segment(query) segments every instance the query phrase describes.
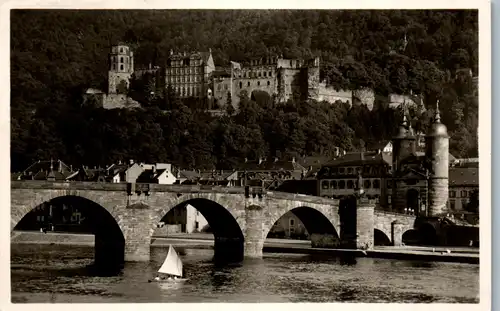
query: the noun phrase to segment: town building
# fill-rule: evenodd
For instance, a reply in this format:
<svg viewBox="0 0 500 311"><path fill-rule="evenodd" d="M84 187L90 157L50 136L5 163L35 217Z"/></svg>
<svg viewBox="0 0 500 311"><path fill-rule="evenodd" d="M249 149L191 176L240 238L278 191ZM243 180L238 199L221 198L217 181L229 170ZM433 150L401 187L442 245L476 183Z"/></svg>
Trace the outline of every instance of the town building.
<svg viewBox="0 0 500 311"><path fill-rule="evenodd" d="M309 234L307 230L301 220L291 211L281 217L273 226L268 234L267 238L276 238L299 239L309 239Z"/></svg>
<svg viewBox="0 0 500 311"><path fill-rule="evenodd" d="M54 161L53 160L47 161L41 161L39 160L31 165L23 171L21 173L13 174L12 177L13 180L37 180L41 181L45 180L50 181L65 181L67 177L74 174L72 167L67 165L60 160Z"/></svg>
<svg viewBox="0 0 500 311"><path fill-rule="evenodd" d="M467 210L467 206L474 194L474 191L479 191L479 172L478 168L472 167L455 167L449 169L449 194L448 207L451 212L462 212Z"/></svg>
<svg viewBox="0 0 500 311"><path fill-rule="evenodd" d="M391 178L392 154L385 152L376 151L372 152L356 152L348 153L332 160L323 166L318 174L319 195L325 197L340 199L354 194L356 189L360 188L359 181L359 176L362 176L362 186L367 197L373 199L379 199L383 205L385 199L386 200L391 188L389 187Z"/></svg>

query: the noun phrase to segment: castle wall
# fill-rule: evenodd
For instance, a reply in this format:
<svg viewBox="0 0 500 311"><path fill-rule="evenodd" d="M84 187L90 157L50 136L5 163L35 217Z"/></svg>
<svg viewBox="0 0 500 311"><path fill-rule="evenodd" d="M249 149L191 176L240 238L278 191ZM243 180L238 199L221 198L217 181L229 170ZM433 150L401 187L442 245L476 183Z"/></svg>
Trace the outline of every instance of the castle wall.
<svg viewBox="0 0 500 311"><path fill-rule="evenodd" d="M232 93L232 85L233 83L231 78L215 78L214 81L214 89L213 94L214 98L217 102L217 104L222 108L226 106L228 95L229 93L232 99L234 97Z"/></svg>
<svg viewBox="0 0 500 311"><path fill-rule="evenodd" d="M370 112L373 108L375 100L375 93L373 89L366 88L362 88L362 89L355 90L352 92L353 102L355 104L359 104L366 105Z"/></svg>
<svg viewBox="0 0 500 311"><path fill-rule="evenodd" d="M337 90L332 86L327 86L325 82L322 82L318 84L318 96L317 100L320 101L326 101L332 103L333 103L338 100L342 102L349 102L351 105L352 103L353 92L350 90Z"/></svg>
<svg viewBox="0 0 500 311"><path fill-rule="evenodd" d="M121 72L109 71L108 74L108 93L111 94L124 93L124 91L129 90L130 80L132 73L126 72ZM120 91L122 80L126 89L125 90L121 90Z"/></svg>
<svg viewBox="0 0 500 311"><path fill-rule="evenodd" d="M110 94L106 95L104 94L102 103L102 107L105 109L131 108L139 108L141 107L139 103L138 102L133 100L126 95L124 94Z"/></svg>
<svg viewBox="0 0 500 311"><path fill-rule="evenodd" d="M299 68L281 68L278 79L278 84L282 83L282 86L278 85L278 92L280 101L285 102L291 99L299 99L301 96L303 91L301 87L301 80L308 77L303 77L303 69Z"/></svg>

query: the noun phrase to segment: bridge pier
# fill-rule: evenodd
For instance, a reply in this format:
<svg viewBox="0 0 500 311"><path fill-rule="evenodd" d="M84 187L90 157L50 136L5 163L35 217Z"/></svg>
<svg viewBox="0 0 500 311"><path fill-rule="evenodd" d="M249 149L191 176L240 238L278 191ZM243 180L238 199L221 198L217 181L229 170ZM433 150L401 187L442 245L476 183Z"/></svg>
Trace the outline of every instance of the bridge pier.
<svg viewBox="0 0 500 311"><path fill-rule="evenodd" d="M142 204L129 204L119 215L119 222L125 241L125 261L130 261L134 262L141 261L150 261L150 248L151 240L154 230L153 228L155 224L155 216L146 204Z"/></svg>
<svg viewBox="0 0 500 311"><path fill-rule="evenodd" d="M244 241L238 238L226 237L215 236L214 241L214 259L217 261L241 261L244 256Z"/></svg>
<svg viewBox="0 0 500 311"><path fill-rule="evenodd" d="M266 219L264 215L262 207L254 205L246 206L246 226L244 246L244 257L249 258L261 258L263 255L263 251L264 241L266 237L264 235L264 226Z"/></svg>
<svg viewBox="0 0 500 311"><path fill-rule="evenodd" d="M356 249L373 249L374 243L374 214L375 202L369 200L365 198L357 199L357 203L356 232Z"/></svg>
<svg viewBox="0 0 500 311"><path fill-rule="evenodd" d="M393 246L402 246L402 242L403 228L404 224L403 224L397 220L396 220L391 223L391 241Z"/></svg>

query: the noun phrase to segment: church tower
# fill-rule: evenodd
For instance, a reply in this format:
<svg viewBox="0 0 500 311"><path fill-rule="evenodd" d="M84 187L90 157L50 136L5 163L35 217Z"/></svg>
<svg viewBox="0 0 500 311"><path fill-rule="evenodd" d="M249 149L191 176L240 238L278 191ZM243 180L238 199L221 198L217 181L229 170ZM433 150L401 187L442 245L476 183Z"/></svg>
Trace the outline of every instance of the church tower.
<svg viewBox="0 0 500 311"><path fill-rule="evenodd" d="M120 44L112 47L109 56L110 65L108 73L108 94L126 94L129 88L130 79L134 71L134 64L133 53L128 46Z"/></svg>
<svg viewBox="0 0 500 311"><path fill-rule="evenodd" d="M447 129L445 125L441 123L439 111L439 100L436 105L435 118L426 137L426 157L428 162L429 176L429 196L428 215L432 217L442 215L447 212L447 206L449 182L448 180L449 168L449 137L447 133Z"/></svg>

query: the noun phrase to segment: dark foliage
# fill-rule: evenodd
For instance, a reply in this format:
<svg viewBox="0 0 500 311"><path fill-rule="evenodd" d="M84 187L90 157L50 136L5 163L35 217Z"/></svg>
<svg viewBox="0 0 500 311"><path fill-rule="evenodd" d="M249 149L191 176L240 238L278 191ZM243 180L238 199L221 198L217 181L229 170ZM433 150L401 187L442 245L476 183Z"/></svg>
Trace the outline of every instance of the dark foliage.
<svg viewBox="0 0 500 311"><path fill-rule="evenodd" d="M170 89L162 90L155 89L152 75L141 81L133 81L129 95L142 103L147 109L137 112L81 108L82 94L86 88L93 87L106 90L109 45L125 41L134 51L136 68L150 64L162 66L170 50L207 50L211 48L217 65L272 53L292 57L321 56L322 66L321 76L337 88L371 86L380 94L413 92L424 94L425 106L432 107L439 97L444 123L448 126L452 140L450 144L451 152L457 156L475 156L477 152L477 119L478 103L470 77L465 75L454 76L457 68L470 68L475 76L478 69L478 23L476 11L277 11L270 10L232 11L129 11L13 10L11 14L11 153L13 170L21 169L38 159L59 158L74 164L103 165L119 159L132 158L145 161L170 161L188 167L229 167L243 158L277 154L288 155L331 154L336 146L348 149L355 149L390 138L399 116L379 103L372 112L361 106L350 110L345 106L294 100L285 105L275 105L274 98L257 97L242 100L239 111L230 117L213 118L197 108L212 108L213 103L190 100L181 102ZM413 115L414 126L419 130L427 127L431 112L416 111Z"/></svg>

